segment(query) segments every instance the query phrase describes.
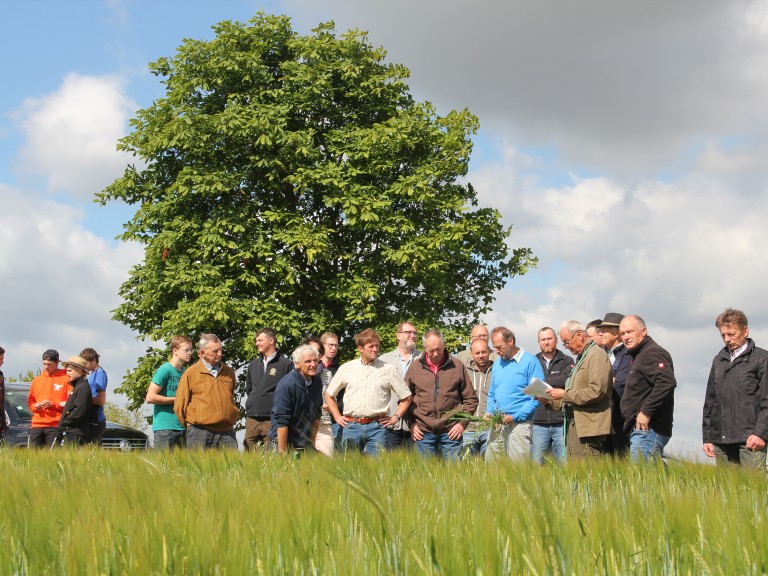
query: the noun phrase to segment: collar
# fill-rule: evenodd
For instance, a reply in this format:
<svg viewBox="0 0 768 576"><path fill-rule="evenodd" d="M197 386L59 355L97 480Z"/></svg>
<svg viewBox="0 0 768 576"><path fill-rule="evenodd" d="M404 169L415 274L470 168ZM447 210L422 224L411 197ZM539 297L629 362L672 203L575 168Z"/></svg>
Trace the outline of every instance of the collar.
<svg viewBox="0 0 768 576"><path fill-rule="evenodd" d="M201 359L201 361L206 369L213 374L218 372L219 371L220 371L222 365L220 364L217 366L213 366L208 363L203 359Z"/></svg>

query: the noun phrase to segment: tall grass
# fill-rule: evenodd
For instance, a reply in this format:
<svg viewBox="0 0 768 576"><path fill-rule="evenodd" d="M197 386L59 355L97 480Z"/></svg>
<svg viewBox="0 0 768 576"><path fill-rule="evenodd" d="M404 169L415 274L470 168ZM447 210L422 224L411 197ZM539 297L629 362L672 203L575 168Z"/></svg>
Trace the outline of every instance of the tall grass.
<svg viewBox="0 0 768 576"><path fill-rule="evenodd" d="M763 520L768 506L765 477L759 473L697 465L639 467L610 462L565 467L473 461L449 464L408 454L392 454L376 460L350 456L332 459L308 456L297 460L275 456L190 452L119 455L94 451L29 452L2 450L0 456L3 478L0 493L0 574L433 574L765 574L768 570L768 527Z"/></svg>

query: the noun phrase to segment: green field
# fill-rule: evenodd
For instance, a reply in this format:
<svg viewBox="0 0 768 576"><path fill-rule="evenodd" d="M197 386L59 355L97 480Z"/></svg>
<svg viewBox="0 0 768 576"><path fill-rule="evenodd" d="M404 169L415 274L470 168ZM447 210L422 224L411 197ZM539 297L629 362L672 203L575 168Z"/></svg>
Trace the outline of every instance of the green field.
<svg viewBox="0 0 768 576"><path fill-rule="evenodd" d="M349 456L332 460L308 455L301 459L234 453L116 454L93 451L36 452L0 450L2 477L0 528L0 574L266 574L612 574L765 574L768 570L768 528L764 521L768 504L765 475L704 465L634 466L609 462L565 467L502 463L489 465L477 460L451 464L407 454L388 455L377 461Z"/></svg>

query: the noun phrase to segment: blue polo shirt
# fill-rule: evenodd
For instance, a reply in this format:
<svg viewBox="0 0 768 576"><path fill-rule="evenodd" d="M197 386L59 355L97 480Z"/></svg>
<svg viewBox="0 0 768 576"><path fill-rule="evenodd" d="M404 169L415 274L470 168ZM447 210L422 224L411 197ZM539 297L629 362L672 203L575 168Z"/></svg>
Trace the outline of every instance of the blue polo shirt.
<svg viewBox="0 0 768 576"><path fill-rule="evenodd" d="M515 422L523 422L529 420L539 405L538 400L521 392L531 381L534 377L544 380L545 376L541 365L536 357L520 348L515 356L509 360L498 358L493 364L491 385L488 393L487 406L487 412L492 413L499 411L507 415L511 415Z"/></svg>

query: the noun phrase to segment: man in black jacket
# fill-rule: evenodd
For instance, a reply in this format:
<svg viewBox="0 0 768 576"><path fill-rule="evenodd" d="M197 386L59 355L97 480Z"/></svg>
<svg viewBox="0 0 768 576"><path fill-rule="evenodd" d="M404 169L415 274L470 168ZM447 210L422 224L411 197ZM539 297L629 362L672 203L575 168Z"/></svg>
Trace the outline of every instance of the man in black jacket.
<svg viewBox="0 0 768 576"><path fill-rule="evenodd" d="M617 457L625 455L629 448L628 438L624 433L624 424L620 405L629 372L631 357L619 334L619 325L624 316L623 314L608 312L597 329L601 340L601 346L607 351L613 370L612 408L612 432L608 448L609 452Z"/></svg>
<svg viewBox="0 0 768 576"><path fill-rule="evenodd" d="M561 463L565 461L564 417L561 410L553 410L542 403L536 410L533 417L531 459L544 465L546 453L551 453L557 461ZM541 350L536 356L544 370L545 382L556 388L563 388L574 366L574 360L557 349L557 335L552 327L544 327L538 331L538 342Z"/></svg>
<svg viewBox="0 0 768 576"><path fill-rule="evenodd" d="M246 376L246 431L244 439L244 447L246 451L250 451L261 445L268 446L270 442L271 412L273 407L274 395L278 382L293 369L293 363L276 349L276 332L270 328L262 328L256 335L255 341L259 354L249 363Z"/></svg>
<svg viewBox="0 0 768 576"><path fill-rule="evenodd" d="M672 434L674 403L674 391L676 384L671 356L648 335L645 322L638 315L630 315L620 321L620 335L632 359L628 377L621 402L621 410L624 421L624 432L630 437L630 454L633 460L657 458L663 456L663 450Z"/></svg>
<svg viewBox="0 0 768 576"><path fill-rule="evenodd" d="M747 317L742 311L728 308L717 317L715 324L719 330L725 346L714 358L708 380L703 413L703 448L708 457L716 457L718 463L732 463L755 469L762 468L766 462L766 442L768 438L768 351L755 346L754 341L748 337L749 331Z"/></svg>

